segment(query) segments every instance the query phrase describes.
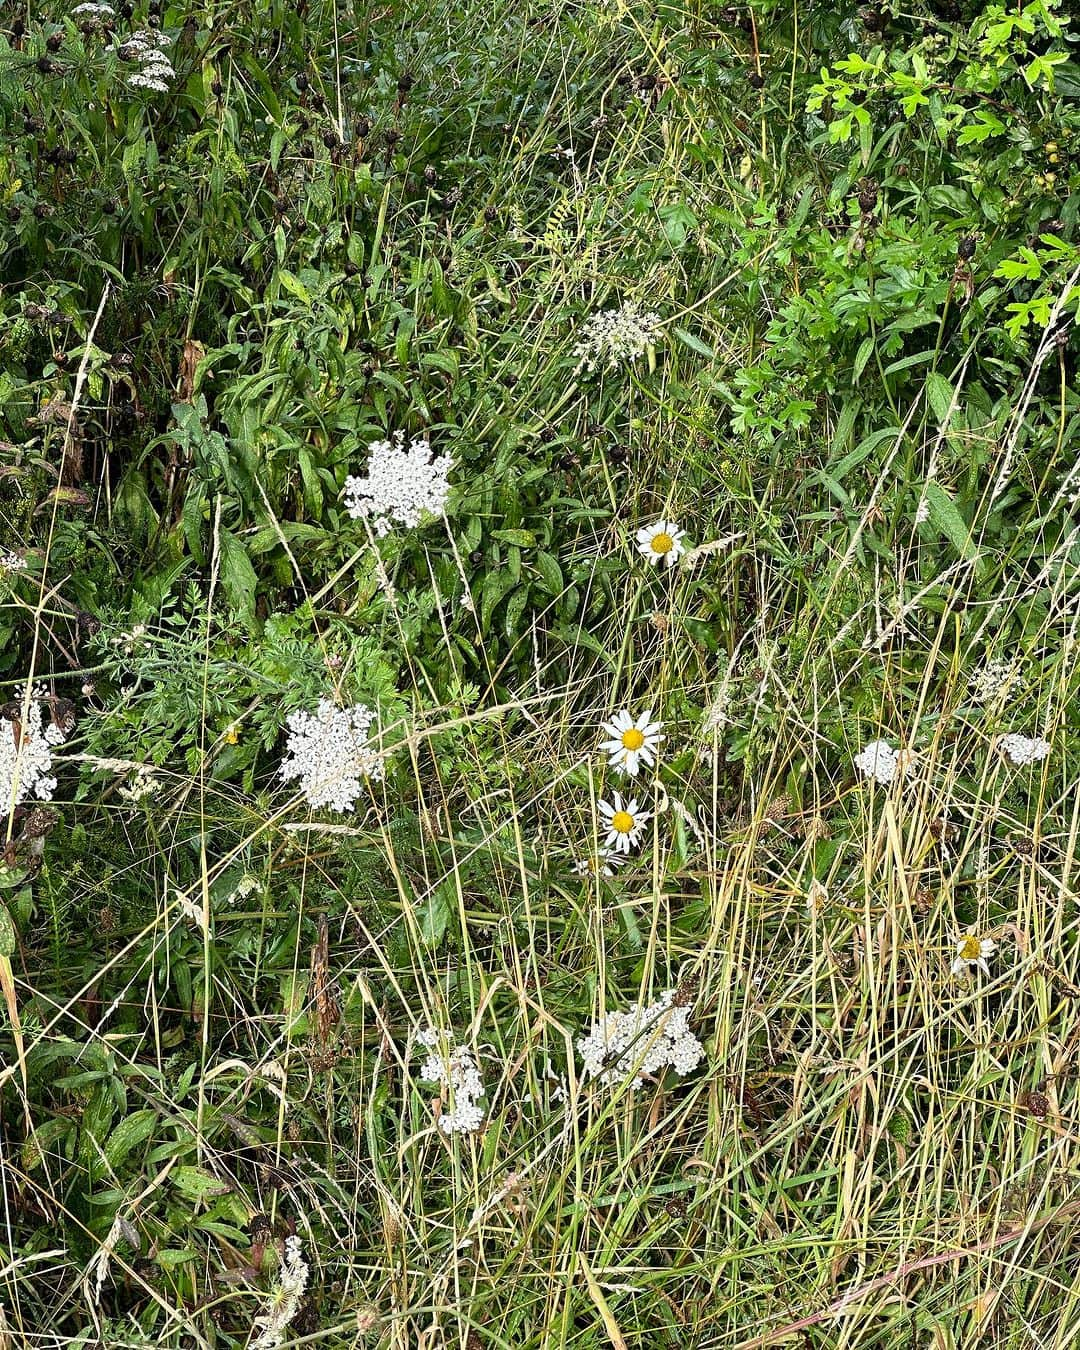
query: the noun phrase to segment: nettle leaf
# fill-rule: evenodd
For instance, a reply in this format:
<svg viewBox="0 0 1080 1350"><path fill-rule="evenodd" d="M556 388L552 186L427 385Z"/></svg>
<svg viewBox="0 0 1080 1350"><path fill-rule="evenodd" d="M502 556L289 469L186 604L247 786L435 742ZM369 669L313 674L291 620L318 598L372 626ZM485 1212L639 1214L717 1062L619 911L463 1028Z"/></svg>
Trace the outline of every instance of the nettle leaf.
<svg viewBox="0 0 1080 1350"><path fill-rule="evenodd" d="M972 537L969 529L954 501L937 482L931 481L925 485L924 494L933 524L942 531L961 557L974 563L976 574L981 576L986 567Z"/></svg>

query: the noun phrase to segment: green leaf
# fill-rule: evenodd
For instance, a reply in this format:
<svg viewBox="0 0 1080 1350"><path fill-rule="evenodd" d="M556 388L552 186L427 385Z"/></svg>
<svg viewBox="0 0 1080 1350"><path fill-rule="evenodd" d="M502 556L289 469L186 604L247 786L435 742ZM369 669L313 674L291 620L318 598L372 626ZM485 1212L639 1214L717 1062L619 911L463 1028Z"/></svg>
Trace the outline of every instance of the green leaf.
<svg viewBox="0 0 1080 1350"><path fill-rule="evenodd" d="M536 543L536 538L533 532L523 529L503 529L491 531L492 538L523 548L534 548Z"/></svg>
<svg viewBox="0 0 1080 1350"><path fill-rule="evenodd" d="M219 540L221 564L221 581L230 605L241 615L250 628L255 628L255 595L257 584L257 577L246 550L240 540L228 530L222 529L219 533Z"/></svg>
<svg viewBox="0 0 1080 1350"><path fill-rule="evenodd" d="M104 1156L111 1169L116 1170L133 1150L151 1136L158 1119L158 1113L150 1108L144 1108L132 1113L119 1122L104 1145Z"/></svg>
<svg viewBox="0 0 1080 1350"><path fill-rule="evenodd" d="M924 488L924 495L929 508L931 520L945 535L961 557L975 563L975 573L981 577L986 567L971 537L970 531L954 501L936 481L929 481Z"/></svg>
<svg viewBox="0 0 1080 1350"><path fill-rule="evenodd" d="M200 1200L225 1193L229 1189L229 1185L203 1169L193 1166L180 1166L173 1170L170 1179L174 1187L190 1198Z"/></svg>
<svg viewBox="0 0 1080 1350"><path fill-rule="evenodd" d="M930 373L926 379L926 389L927 399L937 419L940 426L944 427L949 417L951 408L955 413L954 401L955 393L952 385L945 377L937 373Z"/></svg>

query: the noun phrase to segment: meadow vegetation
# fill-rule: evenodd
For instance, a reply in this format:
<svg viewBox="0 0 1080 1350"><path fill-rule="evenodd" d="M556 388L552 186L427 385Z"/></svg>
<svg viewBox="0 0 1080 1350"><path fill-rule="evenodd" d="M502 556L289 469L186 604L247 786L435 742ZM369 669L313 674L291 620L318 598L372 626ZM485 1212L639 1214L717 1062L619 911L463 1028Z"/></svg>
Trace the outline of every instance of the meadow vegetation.
<svg viewBox="0 0 1080 1350"><path fill-rule="evenodd" d="M336 0L143 0L15 5L0 9L0 1165L0 1346L582 1350L697 1347L1068 1350L1079 1343L1080 1063L1078 624L1079 612L1080 32L1059 0L746 0L340 3Z"/></svg>

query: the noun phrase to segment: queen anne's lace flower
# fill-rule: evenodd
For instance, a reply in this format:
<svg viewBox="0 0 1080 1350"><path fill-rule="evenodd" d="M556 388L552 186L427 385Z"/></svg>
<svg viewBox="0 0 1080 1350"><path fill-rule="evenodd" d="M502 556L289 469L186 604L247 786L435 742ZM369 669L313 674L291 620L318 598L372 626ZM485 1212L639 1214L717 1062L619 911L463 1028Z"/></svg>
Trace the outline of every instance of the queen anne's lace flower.
<svg viewBox="0 0 1080 1350"><path fill-rule="evenodd" d="M385 536L396 523L412 529L418 526L425 515L440 516L444 513L449 490L447 475L453 464L450 456L433 456L427 439L414 438L406 449L402 432L396 432L393 441L373 441L369 446L369 459L366 477L348 476L345 482L345 506L352 519L369 518L374 532L379 537Z"/></svg>
<svg viewBox="0 0 1080 1350"><path fill-rule="evenodd" d="M854 765L867 777L875 779L879 784L887 786L893 782L900 767L900 759L897 751L885 740L877 740L869 743L854 759Z"/></svg>
<svg viewBox="0 0 1080 1350"><path fill-rule="evenodd" d="M696 1069L704 1054L704 1048L689 1028L689 1009L674 1004L674 990L667 990L654 1003L625 1012L606 1012L592 1026L588 1034L577 1039L585 1076L608 1086L620 1083L629 1077L631 1088L640 1087L648 1076L657 1075L670 1066L682 1077Z"/></svg>
<svg viewBox="0 0 1080 1350"><path fill-rule="evenodd" d="M1040 761L1051 753L1051 744L1042 737L1031 738L1015 733L1003 735L1000 741L1000 748L1015 765L1023 766Z"/></svg>
<svg viewBox="0 0 1080 1350"><path fill-rule="evenodd" d="M337 812L351 811L361 791L361 777L376 781L382 777L384 755L368 744L368 732L374 720L374 713L367 705L358 704L348 708L338 708L329 700L321 699L316 712L298 711L288 717L287 757L278 772L285 781L299 778L301 791L312 808L326 807Z"/></svg>
<svg viewBox="0 0 1080 1350"><path fill-rule="evenodd" d="M26 720L22 721L22 704L18 702L16 716L0 718L0 816L6 816L12 807L25 801L31 794L40 800L50 801L58 782L52 774L52 748L63 742L65 733L53 723L42 730L41 694L36 690L26 712Z"/></svg>
<svg viewBox="0 0 1080 1350"><path fill-rule="evenodd" d="M600 363L611 369L639 358L660 336L660 315L651 311L644 311L636 304L629 302L618 308L612 308L593 315L584 323L581 336L574 349L580 367L592 372Z"/></svg>
<svg viewBox="0 0 1080 1350"><path fill-rule="evenodd" d="M286 1331L295 1318L308 1285L309 1267L304 1259L299 1237L292 1235L285 1239L283 1256L277 1283L271 1294L269 1307L263 1314L255 1318L255 1326L262 1328L261 1334L250 1346L250 1350L275 1350L284 1342Z"/></svg>
<svg viewBox="0 0 1080 1350"><path fill-rule="evenodd" d="M423 1082L438 1083L443 1094L449 1098L439 1117L439 1127L446 1134L474 1132L480 1128L484 1118L484 1109L477 1100L485 1095L482 1079L470 1047L458 1044L444 1052L443 1048L451 1043L448 1033L429 1028L416 1034L416 1041L428 1053L418 1073Z"/></svg>

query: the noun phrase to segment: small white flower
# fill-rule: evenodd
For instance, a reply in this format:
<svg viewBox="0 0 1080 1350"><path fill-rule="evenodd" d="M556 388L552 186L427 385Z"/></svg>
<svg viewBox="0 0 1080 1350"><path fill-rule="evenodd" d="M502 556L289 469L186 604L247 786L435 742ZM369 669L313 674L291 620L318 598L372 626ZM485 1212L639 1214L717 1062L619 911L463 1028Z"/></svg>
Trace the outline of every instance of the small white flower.
<svg viewBox="0 0 1080 1350"><path fill-rule="evenodd" d="M374 532L379 538L388 534L395 523L415 529L426 515L437 517L444 514L449 491L447 476L454 463L449 456L433 457L431 447L426 439L414 438L406 450L403 433L396 432L393 441L377 441L369 444L369 459L366 476L348 476L345 481L345 503L348 514L354 519L369 518Z"/></svg>
<svg viewBox="0 0 1080 1350"><path fill-rule="evenodd" d="M636 534L636 540L639 551L651 562L656 565L662 564L669 568L675 565L686 547L684 540L685 532L672 522L665 520L660 520L651 525L641 527Z"/></svg>
<svg viewBox="0 0 1080 1350"><path fill-rule="evenodd" d="M1022 766L1041 761L1051 753L1051 744L1042 737L1031 738L1015 733L1010 733L1001 737L999 744L1000 748L1015 765Z"/></svg>
<svg viewBox="0 0 1080 1350"><path fill-rule="evenodd" d="M982 704L991 702L1012 688L1019 678L1019 670L1014 663L999 659L985 660L970 673L968 680L968 690L973 701Z"/></svg>
<svg viewBox="0 0 1080 1350"><path fill-rule="evenodd" d="M321 699L315 713L301 711L290 714L286 724L289 730L285 759L278 773L284 780L299 779L301 791L312 808L326 807L337 812L351 811L361 791L360 778L376 781L382 778L384 755L368 744L368 732L374 720L374 712L363 703L340 709L327 699Z"/></svg>
<svg viewBox="0 0 1080 1350"><path fill-rule="evenodd" d="M996 944L992 939L979 937L977 933L969 932L958 936L955 940L956 953L950 968L952 975L965 977L971 974L973 968L978 968L986 977L990 975L988 960L996 951Z"/></svg>
<svg viewBox="0 0 1080 1350"><path fill-rule="evenodd" d="M575 875L582 876L600 874L607 878L613 877L617 868L622 865L625 860L622 854L613 849L607 848L597 849L596 854L583 856L575 860L572 869Z"/></svg>
<svg viewBox="0 0 1080 1350"><path fill-rule="evenodd" d="M897 751L885 740L877 740L869 743L854 759L854 764L866 777L875 779L879 784L888 785L893 782L900 768L900 760Z"/></svg>
<svg viewBox="0 0 1080 1350"><path fill-rule="evenodd" d="M641 764L651 767L655 762L658 746L665 738L661 732L662 722L653 722L651 708L636 718L627 709L623 709L609 722L602 723L602 729L610 739L602 743L601 749L609 755L609 765L632 777L637 776Z"/></svg>
<svg viewBox="0 0 1080 1350"><path fill-rule="evenodd" d="M690 1030L688 1008L674 1006L674 990L667 990L652 1004L625 1012L605 1012L577 1042L585 1076L597 1079L607 1087L630 1079L631 1088L640 1087L648 1076L657 1075L670 1065L681 1077L693 1071L704 1056L704 1047Z"/></svg>
<svg viewBox="0 0 1080 1350"><path fill-rule="evenodd" d="M285 1239L283 1256L276 1285L270 1296L269 1306L265 1312L254 1319L254 1325L263 1329L258 1338L250 1344L250 1350L274 1350L284 1343L286 1330L295 1318L308 1283L309 1268L304 1259L299 1237L292 1235Z"/></svg>
<svg viewBox="0 0 1080 1350"><path fill-rule="evenodd" d="M660 316L652 311L644 311L636 304L629 302L618 308L612 308L593 315L582 324L581 337L573 349L580 366L591 372L600 364L612 369L640 358L650 347L654 346L660 335Z"/></svg>
<svg viewBox="0 0 1080 1350"><path fill-rule="evenodd" d="M608 832L603 846L625 854L638 845L644 827L651 817L651 813L640 809L635 798L624 803L620 794L614 791L611 804L602 799L598 801L598 809L603 819L604 827Z"/></svg>
<svg viewBox="0 0 1080 1350"><path fill-rule="evenodd" d="M924 523L929 520L930 514L929 502L925 496L922 496L917 505L914 520L916 525Z"/></svg>
<svg viewBox="0 0 1080 1350"><path fill-rule="evenodd" d="M35 689L26 710L26 721L22 720L22 701L17 699L18 710L15 716L0 718L0 819L5 819L12 807L20 804L32 795L42 801L51 800L58 781L52 774L52 748L64 742L64 732L52 722L42 729L42 701L45 696L44 690Z"/></svg>
<svg viewBox="0 0 1080 1350"><path fill-rule="evenodd" d="M422 1081L439 1084L442 1093L450 1100L439 1115L439 1128L446 1134L476 1132L484 1121L484 1109L476 1102L486 1094L477 1064L470 1047L463 1045L453 1045L449 1033L430 1027L416 1034L416 1041L427 1053L418 1075Z"/></svg>
<svg viewBox="0 0 1080 1350"><path fill-rule="evenodd" d="M0 572L7 571L18 571L25 570L28 564L26 559L13 551L9 551L0 557Z"/></svg>

